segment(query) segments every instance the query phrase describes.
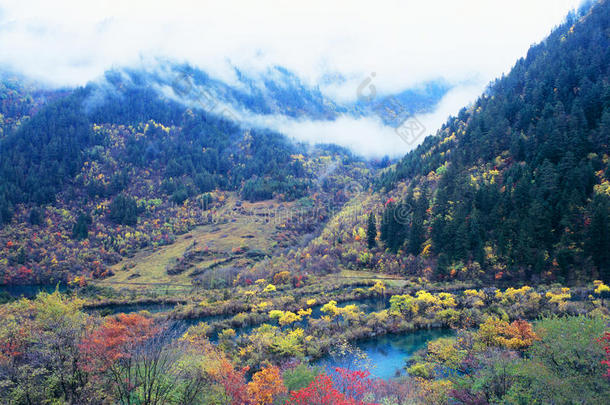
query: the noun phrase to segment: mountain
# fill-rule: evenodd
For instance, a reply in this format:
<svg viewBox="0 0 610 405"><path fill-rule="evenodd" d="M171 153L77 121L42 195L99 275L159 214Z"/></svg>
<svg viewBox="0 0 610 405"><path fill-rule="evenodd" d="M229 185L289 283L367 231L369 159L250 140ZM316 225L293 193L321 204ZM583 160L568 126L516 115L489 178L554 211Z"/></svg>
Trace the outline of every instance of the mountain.
<svg viewBox="0 0 610 405"><path fill-rule="evenodd" d="M246 72L236 67L231 70L235 79L225 81L212 77L204 71L188 64L177 64L170 61L157 60L144 67L115 69L107 72L102 78L88 85L92 92L86 107L91 108L110 99L116 100L116 95L121 94L125 88L137 88L156 92L166 99L241 123L253 117L283 116L292 119L302 119L327 121L334 120L344 114L355 117L378 115L388 124L392 123L390 112L380 111L381 105L360 100L352 102L338 102L323 94L318 86L311 86L305 83L295 74L280 66L270 67L261 72ZM411 114L431 111L446 93L453 87L450 83L440 80L423 83L422 85L393 94L380 95L393 100L403 108L402 114Z"/></svg>
<svg viewBox="0 0 610 405"><path fill-rule="evenodd" d="M610 278L610 172L608 167L610 135L610 29L610 3L604 0L580 16L571 16L544 41L530 49L526 58L519 60L509 74L495 81L476 103L449 120L436 135L428 138L416 149L380 177L377 183L378 190L392 190L400 183L406 184L407 190L401 201L387 206L383 215L381 237L389 247L417 255L424 251L436 260L434 276L444 278L456 277L462 272L472 275L479 271L496 279L572 280L594 277ZM401 203L411 211L409 218L396 218L392 213Z"/></svg>
<svg viewBox="0 0 610 405"><path fill-rule="evenodd" d="M342 148L332 145L297 145L280 134L264 128L253 128L240 125L229 116L195 105L191 94L181 93L173 80L170 96L160 74L140 71L116 70L107 73L103 79L81 88L47 92L23 80L8 78L3 81L3 134L0 140L0 247L0 266L3 283L48 282L66 279L76 274L100 277L113 274L109 267L142 249L172 244L180 234L208 222L230 203L236 211L244 201L251 203L262 201L320 207L320 218L326 218L330 209L343 203L352 181L367 182L372 165ZM223 95L216 100L238 102L252 111L292 113L321 118L337 114L336 107L317 92L304 88L293 75L279 68L282 82L290 83L293 97L282 98L282 88L278 82L265 81L265 87L274 89L266 93L233 89L211 79L201 71L189 70L188 79L196 86ZM318 225L309 221L291 226L272 236L292 240L313 231ZM269 100L273 97L273 111Z"/></svg>
<svg viewBox="0 0 610 405"><path fill-rule="evenodd" d="M372 173L375 167L342 148L331 145L316 146L296 144L277 132L249 123L252 117L287 117L291 119L333 121L343 114L359 117L379 113L362 104L341 105L323 95L318 88L306 85L296 75L281 67L273 67L258 75L234 69L235 81L230 84L212 77L196 67L164 61L156 61L145 68L117 68L105 73L102 78L76 89L48 90L34 81L12 73L2 74L2 133L0 137L0 241L3 282L48 282L83 272L97 276L109 274L108 269L125 255L146 247L172 243L177 235L191 229L206 217L201 210L209 205L223 206L222 200L229 195L252 202L270 200L290 202L316 195L325 212L344 202L344 197L335 198L354 180L366 184L369 175L350 173L354 168L365 168ZM451 86L444 84L429 84L396 95L397 100L410 103L410 112L431 109ZM190 208L183 224L167 224L179 206ZM148 220L167 223L163 229L150 229ZM140 236L129 242L124 241L125 234ZM309 225L300 228L312 231Z"/></svg>
<svg viewBox="0 0 610 405"><path fill-rule="evenodd" d="M391 97L404 106L399 113L385 110L381 113L373 106L360 102L349 105L341 105L324 96L318 89L306 86L292 73L281 67L270 68L260 77L249 76L235 68L238 82L231 85L211 77L197 68L166 62L153 64L149 69L117 69L107 72L104 77L81 88L56 91L45 90L23 78L3 80L3 143L0 147L3 153L0 181L0 223L8 222L13 204L32 202L41 204L51 202L64 183L70 180L84 161L84 151L95 146L104 146L104 138L91 133L92 124L137 125L152 120L165 126L184 126L185 138L206 136L195 144L178 146L175 141L170 145L162 145L158 142L147 144L148 154L158 154L158 150L195 149L178 156L165 156L164 164L172 164L174 175L186 170L204 175L229 169L218 165L240 157L225 158L243 134L242 129L252 129L260 132L271 133L264 126L251 124L248 118L260 116L276 116L312 120L334 120L341 114L356 116L379 115L387 124L399 114L429 111L452 86L441 83L430 83L418 89L406 90ZM265 168L245 169L247 173L235 173L226 186L233 189L255 173L265 177ZM272 166L269 171L280 177L286 173L276 172ZM25 118L23 125L15 125L21 118ZM269 134L255 136L262 139ZM284 145L286 151L292 147Z"/></svg>
<svg viewBox="0 0 610 405"><path fill-rule="evenodd" d="M610 278L610 187L609 176L610 86L608 78L610 62L609 1L604 1L571 16L543 42L531 47L526 57L518 61L510 73L490 84L487 90L473 105L463 109L432 136L394 165L380 173L371 192L360 193L330 220L320 235L310 243L264 265L271 272L290 267L304 273L326 273L344 269L378 271L426 280L466 281L493 284L560 281L574 283L597 278ZM367 240L376 229L378 237L371 247Z"/></svg>
<svg viewBox="0 0 610 405"><path fill-rule="evenodd" d="M272 234L264 234L266 262L246 261L236 270L252 267L252 272L290 267L304 273L363 269L440 279L567 281L599 277L607 279L610 262L608 139L610 120L608 1L601 2L579 15L572 15L514 66L510 73L494 82L475 104L464 109L401 161L386 169L334 145L311 146L293 143L277 132L252 125L242 118L282 116L293 119L334 120L340 115L361 116L375 114L389 125L398 112L385 109L386 116L360 100L350 105L335 102L282 67L273 67L259 75L236 70L232 84L213 78L195 67L165 61L143 69L115 69L85 87L47 93L32 86L4 80L3 96L13 108L2 107L10 125L2 128L0 176L0 259L5 283L38 282L68 278L79 273L103 278L134 264L124 261L144 249L170 246L183 234L208 222L216 214L231 222L228 212L244 213L243 201L253 204L250 216L261 217L269 206L310 210L306 220L285 219ZM452 86L439 81L386 97L409 107L407 113L430 110ZM379 228L379 238L368 246L363 235L370 222ZM198 275L192 262L188 274ZM373 190L368 190L369 181L375 177ZM207 232L225 232L223 227ZM227 251L240 247L234 242Z"/></svg>
<svg viewBox="0 0 610 405"><path fill-rule="evenodd" d="M176 64L169 61L157 61L148 66L136 69L132 68L115 69L106 73L103 78L89 84L92 91L92 99L88 102L92 106L114 98L126 88L136 88L157 93L164 98L193 108L202 109L213 115L223 115L227 118L237 121L239 117L231 117L224 111L230 109L233 114L269 115L279 114L294 118L305 117L312 119L333 119L348 110L322 94L319 89L307 86L293 73L281 67L273 67L255 76L248 75L237 68L232 68L235 80L230 83L212 77L204 71L187 64Z"/></svg>
<svg viewBox="0 0 610 405"><path fill-rule="evenodd" d="M234 80L220 81L193 67L164 61L139 69L116 68L83 87L51 90L15 73L0 73L0 397L8 404L308 404L603 404L610 396L610 282L610 87L610 0L601 0L573 14L470 105L400 161L364 159L335 144L301 144L264 125L278 119L310 125L375 115L373 128L434 107L451 86L439 80L379 98L381 102L338 103L279 66L256 74L235 70ZM353 143L356 134L347 130L345 139Z"/></svg>
<svg viewBox="0 0 610 405"><path fill-rule="evenodd" d="M20 126L22 120L26 120L37 112L43 105L52 100L65 94L65 90L50 90L39 87L35 82L13 72L0 70L0 138L4 137Z"/></svg>

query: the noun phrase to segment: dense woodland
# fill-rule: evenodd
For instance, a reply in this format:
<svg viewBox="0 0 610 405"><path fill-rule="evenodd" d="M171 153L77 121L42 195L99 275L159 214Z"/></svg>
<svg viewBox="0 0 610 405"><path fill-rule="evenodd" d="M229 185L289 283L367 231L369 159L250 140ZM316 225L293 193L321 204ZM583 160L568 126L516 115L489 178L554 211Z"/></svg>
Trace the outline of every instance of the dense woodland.
<svg viewBox="0 0 610 405"><path fill-rule="evenodd" d="M572 15L543 42L531 48L526 58L519 60L510 73L490 85L486 93L471 107L463 109L458 116L450 119L436 136L427 138L417 149L380 177L378 187L382 190L391 189L398 182L405 180L409 183L408 193L401 203L413 214L408 219L396 218L396 204L387 205L382 226L382 238L391 250L403 249L414 255L420 254L428 239L431 243L431 251L437 260L436 276L445 278L455 263L477 263L494 276L512 279L543 279L550 276L569 281L585 277L599 276L607 280L610 276L610 205L608 156L610 141L610 41L609 26L610 4L604 2L580 22L578 15ZM491 253L498 259L491 267L485 257Z"/></svg>
<svg viewBox="0 0 610 405"><path fill-rule="evenodd" d="M24 115L34 108L31 93L7 79L3 89L6 103L16 103L15 108L5 108L6 122L23 121L10 127L0 140L2 159L0 163L0 236L3 253L0 258L4 283L20 283L65 281L72 275L83 274L96 277L109 274L107 267L117 262L121 256L143 247L171 243L176 236L204 222L209 208L221 205L227 193L234 193L243 200L253 202L264 200L292 201L310 197L318 191L336 198L351 177L320 182L318 178L327 165L344 167L369 166L369 163L334 145L311 147L294 144L282 135L261 129L244 129L230 121L198 109L191 109L161 96L145 79L147 75L134 72L127 78L112 70L105 75L104 83L112 85L111 89L95 83L61 96L59 91L31 117ZM344 200L339 196L337 201L324 203L326 210ZM46 256L54 263L45 263L42 256ZM27 234L36 238L21 237Z"/></svg>
<svg viewBox="0 0 610 405"><path fill-rule="evenodd" d="M150 169L163 168L163 179L168 181L187 175L203 193L218 187L225 189L239 189L244 181L255 177L264 179L273 176L270 181L251 182L243 197L250 199L268 199L276 192L285 192L294 198L302 195L302 183L292 179L300 174L298 165L292 164L290 156L298 150L278 134L252 131L246 140L242 140L242 132L235 124L197 111L187 110L173 103L161 100L158 94L149 89L131 88L118 95L110 95L104 104L87 112L86 107L94 90L85 88L46 106L37 114L3 139L2 181L3 223L11 220L11 205L22 203L46 204L54 202L55 196L78 172L87 158L110 146L111 140L92 129L93 123L104 124L137 125L152 120L166 127L153 127L141 138L131 137L127 139L122 155L114 157L126 166L146 167ZM104 195L116 195L124 184L118 172L117 178L111 180L112 187L100 191ZM244 141L247 155L236 153L238 140ZM176 129L170 133L167 128L171 126ZM98 190L92 189L92 199Z"/></svg>

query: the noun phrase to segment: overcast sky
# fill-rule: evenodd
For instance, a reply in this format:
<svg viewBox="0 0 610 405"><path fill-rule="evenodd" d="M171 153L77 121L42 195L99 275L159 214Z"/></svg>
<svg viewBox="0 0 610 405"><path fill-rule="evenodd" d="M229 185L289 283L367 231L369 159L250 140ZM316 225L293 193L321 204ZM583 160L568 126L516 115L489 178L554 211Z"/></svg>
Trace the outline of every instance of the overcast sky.
<svg viewBox="0 0 610 405"><path fill-rule="evenodd" d="M434 113L423 118L430 133L462 106L474 100L490 80L508 71L518 58L525 55L530 45L541 41L580 0L439 0L337 1L333 0L281 1L176 0L166 1L1 0L0 5L0 64L55 85L78 85L94 79L113 66L134 65L158 56L189 62L230 83L234 80L230 64L252 73L274 64L284 66L311 84L318 84L324 75L339 73L349 80L339 86L321 86L326 94L340 101L354 100L358 83L375 71L374 85L380 93L395 93L423 82L441 78L457 85ZM387 143L380 150L395 148Z"/></svg>

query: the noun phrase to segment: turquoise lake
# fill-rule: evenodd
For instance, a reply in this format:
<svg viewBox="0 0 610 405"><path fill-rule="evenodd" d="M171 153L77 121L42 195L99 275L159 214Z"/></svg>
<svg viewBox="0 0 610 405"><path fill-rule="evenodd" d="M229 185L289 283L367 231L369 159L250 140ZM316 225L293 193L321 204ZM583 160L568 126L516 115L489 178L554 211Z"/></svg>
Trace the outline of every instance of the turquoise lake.
<svg viewBox="0 0 610 405"><path fill-rule="evenodd" d="M367 358L364 362L355 355L347 355L340 358L327 357L317 362L317 364L326 368L329 373L333 373L336 367L352 369L357 369L367 368L373 376L384 379L406 374L404 367L407 360L412 357L415 352L426 347L427 343L438 338L452 336L454 331L447 329L435 329L433 330L422 330L405 334L390 334L355 342L352 344L366 354Z"/></svg>

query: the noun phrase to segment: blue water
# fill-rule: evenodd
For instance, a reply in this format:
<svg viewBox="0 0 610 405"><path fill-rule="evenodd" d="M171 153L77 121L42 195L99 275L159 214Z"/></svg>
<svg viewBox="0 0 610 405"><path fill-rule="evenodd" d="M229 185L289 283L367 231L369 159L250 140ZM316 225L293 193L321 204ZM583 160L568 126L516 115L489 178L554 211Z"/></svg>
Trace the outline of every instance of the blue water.
<svg viewBox="0 0 610 405"><path fill-rule="evenodd" d="M4 292L15 298L25 297L26 298L33 298L40 292L52 293L58 288L60 292L64 292L67 290L67 286L64 284L55 285L57 284L43 284L39 285L0 285L0 292Z"/></svg>
<svg viewBox="0 0 610 405"><path fill-rule="evenodd" d="M342 356L329 356L316 363L326 368L329 373L333 373L336 367L351 369L368 369L373 376L384 379L390 378L405 374L405 362L412 357L415 352L426 347L428 342L441 337L453 336L454 332L448 329L438 329L434 330L422 330L406 334L395 334L385 335L353 343L362 353L366 354L366 359L363 360L353 353Z"/></svg>
<svg viewBox="0 0 610 405"><path fill-rule="evenodd" d="M175 306L175 304L167 303L135 303L131 304L107 305L92 308L88 308L86 312L97 313L103 315L112 315L120 313L128 313L137 312L145 310L151 313L158 313L172 310Z"/></svg>

